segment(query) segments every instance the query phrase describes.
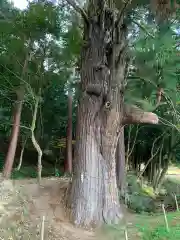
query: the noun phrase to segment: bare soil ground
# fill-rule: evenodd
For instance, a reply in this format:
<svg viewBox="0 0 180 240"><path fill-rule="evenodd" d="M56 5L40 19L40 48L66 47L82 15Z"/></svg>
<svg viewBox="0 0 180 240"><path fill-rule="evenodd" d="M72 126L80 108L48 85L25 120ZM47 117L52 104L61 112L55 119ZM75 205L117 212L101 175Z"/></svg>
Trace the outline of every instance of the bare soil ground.
<svg viewBox="0 0 180 240"><path fill-rule="evenodd" d="M60 178L43 178L40 187L37 183L37 180L33 179L25 180L1 181L0 186L0 240L58 240L73 240L80 239L84 240L99 239L103 236L102 231L96 232L79 229L76 228L69 222L65 212L65 208L63 203L64 193L66 191L69 181L68 179ZM44 239L41 238L41 231L42 217L45 216L45 222ZM129 220L128 224L131 225L132 216L127 216ZM109 236L111 240L115 237Z"/></svg>
<svg viewBox="0 0 180 240"><path fill-rule="evenodd" d="M0 178L0 240L62 240L74 240L78 239L81 240L104 239L125 239L125 225L128 229L128 235L132 239L136 240L141 238L135 226L139 221L140 226L146 223L152 226L154 221L157 224L159 218L163 222L162 217L147 217L147 219L143 216L138 215L128 212L124 206L123 207L125 218L119 228L113 229L104 228L99 231L88 231L75 228L69 221L67 216L66 216L64 204L64 194L66 191L69 183L69 179L61 178L43 178L42 181L41 186L38 185L36 179L32 179L4 181ZM169 170L168 175L177 179L180 175L180 169L171 167ZM44 238L41 237L41 231L42 217L45 216L45 223Z"/></svg>

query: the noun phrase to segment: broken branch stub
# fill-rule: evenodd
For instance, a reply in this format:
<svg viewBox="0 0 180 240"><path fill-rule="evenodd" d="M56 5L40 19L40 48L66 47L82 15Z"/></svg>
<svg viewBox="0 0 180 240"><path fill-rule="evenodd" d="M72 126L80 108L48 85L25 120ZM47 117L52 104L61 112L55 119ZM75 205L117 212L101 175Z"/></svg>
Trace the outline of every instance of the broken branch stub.
<svg viewBox="0 0 180 240"><path fill-rule="evenodd" d="M134 124L143 123L154 124L158 124L159 120L157 115L151 112L146 112L136 106L130 106L126 105L124 111L123 125L124 124Z"/></svg>

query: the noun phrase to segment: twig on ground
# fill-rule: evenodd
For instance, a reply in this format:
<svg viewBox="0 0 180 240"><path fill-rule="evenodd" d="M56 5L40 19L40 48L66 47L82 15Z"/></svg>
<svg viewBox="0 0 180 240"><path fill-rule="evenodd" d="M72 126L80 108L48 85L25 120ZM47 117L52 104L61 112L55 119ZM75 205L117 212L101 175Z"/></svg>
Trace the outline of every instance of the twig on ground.
<svg viewBox="0 0 180 240"><path fill-rule="evenodd" d="M128 240L128 236L127 229L125 229L125 240Z"/></svg>
<svg viewBox="0 0 180 240"><path fill-rule="evenodd" d="M170 232L169 225L168 224L167 217L165 209L164 204L162 204L162 208L164 216L166 227L167 232Z"/></svg>
<svg viewBox="0 0 180 240"><path fill-rule="evenodd" d="M177 211L179 212L179 208L177 198L176 194L174 194L174 195L176 206Z"/></svg>
<svg viewBox="0 0 180 240"><path fill-rule="evenodd" d="M42 217L41 231L41 236L40 240L44 240L44 228L45 216Z"/></svg>

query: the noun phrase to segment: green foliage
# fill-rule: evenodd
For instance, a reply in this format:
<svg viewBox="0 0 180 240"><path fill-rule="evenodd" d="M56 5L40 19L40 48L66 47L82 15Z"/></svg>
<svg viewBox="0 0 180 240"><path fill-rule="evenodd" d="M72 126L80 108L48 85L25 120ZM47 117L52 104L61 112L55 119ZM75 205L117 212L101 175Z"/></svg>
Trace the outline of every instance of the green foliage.
<svg viewBox="0 0 180 240"><path fill-rule="evenodd" d="M155 210L155 205L153 199L150 198L150 197L139 194L135 195L137 194L132 194L131 196L130 194L129 200L128 207L133 210L137 213L149 212L150 213L155 212L156 208Z"/></svg>
<svg viewBox="0 0 180 240"><path fill-rule="evenodd" d="M56 6L52 1L32 1L25 10L16 9L4 0L1 1L0 28L1 37L0 38L0 86L1 90L0 107L0 129L2 134L5 138L9 138L12 125L12 109L16 97L14 88L23 85L25 89L25 96L22 113L21 124L21 135L20 140L22 143L25 136L30 136L29 128L31 124L34 102L34 95L39 94L41 88L41 102L39 107L36 130L35 131L36 137L42 149L49 147L49 142L53 139L64 137L66 136L67 115L67 86L74 89L76 86L72 84L67 84L70 78L74 64L80 51L81 34L76 24L71 24L71 11L60 6ZM28 138L27 147L32 148L31 142ZM24 73L24 64L28 56L26 68ZM73 103L73 112L75 108L76 100ZM75 114L73 114L73 125L75 122Z"/></svg>
<svg viewBox="0 0 180 240"><path fill-rule="evenodd" d="M154 199L154 194L152 198L152 194L153 193L149 194L149 191L145 191L145 188L137 181L137 177L134 175L128 175L127 178L127 185L126 194L126 198L125 200L128 207L138 213L147 212L151 213L156 211L156 207Z"/></svg>
<svg viewBox="0 0 180 240"><path fill-rule="evenodd" d="M162 206L161 208L162 202L165 206L166 211L170 212L172 211L176 211L177 209L175 198L176 195L176 197L179 208L180 208L180 182L178 179L174 178L167 178L163 183L161 187L158 192L155 193L152 187L146 184L142 181L141 182L137 181L137 177L136 176L132 174L128 174L127 179L127 184L125 198L124 196L123 200L127 205L130 209L138 213L148 212L149 213L156 213L161 212L162 214Z"/></svg>
<svg viewBox="0 0 180 240"><path fill-rule="evenodd" d="M175 210L176 212L177 208L175 200L175 196L176 196L179 207L180 205L180 181L177 180L172 178L169 178L164 181L162 187L163 191L164 192L160 194L160 198L164 200L163 201L165 205L167 210L171 211Z"/></svg>
<svg viewBox="0 0 180 240"><path fill-rule="evenodd" d="M35 167L23 167L23 165L19 171L15 170L17 169L13 170L11 177L12 179L16 179L33 178L37 178L37 171ZM52 168L43 168L42 173L42 177L52 177L50 176L61 177L63 175L61 171L56 168L55 169L51 167Z"/></svg>
<svg viewBox="0 0 180 240"><path fill-rule="evenodd" d="M178 103L179 99L179 92L176 87L179 83L179 68L180 64L179 57L179 49L177 48L179 36L177 32L174 32L175 24L164 26L158 26L154 25L154 38L144 36L144 34L138 34L133 40L133 45L131 48L131 53L134 58L133 59L127 82L127 89L125 93L125 98L127 102L135 104L139 106L146 111L153 111L159 116L160 124L155 126L146 125L139 127L137 136L135 139L136 132L136 128L126 127L125 132L126 137L131 130L131 135L130 139L125 138L125 143L131 147L134 146L131 156L130 162L133 170L137 171L143 163L146 167L143 176L156 188L161 181L165 174L169 163L174 160L177 155L180 140L179 135L178 123L179 121L179 107ZM148 26L149 22L144 20L140 20ZM146 165L150 158L151 160L147 166ZM159 96L161 90L161 96L159 100Z"/></svg>
<svg viewBox="0 0 180 240"><path fill-rule="evenodd" d="M131 224L127 224L127 222L122 221L121 224L115 225L107 225L103 226L102 230L102 234L104 234L105 238L110 239L125 239L125 230L126 228L127 232L128 239L150 240L159 240L178 239L179 235L179 212L174 212L176 213L167 213L167 217L169 225L170 231L171 232L167 232L165 225L164 215L162 214L155 214L151 215L143 214L139 215L135 214L131 216L132 215L128 214L128 223L132 223ZM171 234L172 236L169 235Z"/></svg>
<svg viewBox="0 0 180 240"><path fill-rule="evenodd" d="M11 178L13 179L17 179L32 178L36 178L37 176L37 172L34 168L30 167L23 167L19 170L21 171L17 171L16 169L12 171Z"/></svg>

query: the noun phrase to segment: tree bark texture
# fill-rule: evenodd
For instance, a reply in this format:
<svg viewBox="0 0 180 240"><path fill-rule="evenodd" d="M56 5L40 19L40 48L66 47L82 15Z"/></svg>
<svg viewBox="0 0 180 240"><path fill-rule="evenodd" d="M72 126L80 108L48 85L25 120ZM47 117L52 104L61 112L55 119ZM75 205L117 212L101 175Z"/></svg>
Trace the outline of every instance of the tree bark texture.
<svg viewBox="0 0 180 240"><path fill-rule="evenodd" d="M70 173L71 175L72 171L72 95L70 92L68 95L68 118L67 129L66 146L66 154L65 167L65 171L66 173Z"/></svg>
<svg viewBox="0 0 180 240"><path fill-rule="evenodd" d="M75 160L75 168L72 185L71 194L72 220L76 225L85 226L97 224L104 222L109 223L118 223L122 216L119 202L116 175L116 165L115 156L118 138L123 116L123 97L121 91L123 87L123 83L125 78L126 66L125 52L126 38L126 27L121 20L116 22L116 18L111 10L104 8L99 1L97 6L94 4L95 11L89 9L89 22L84 24L84 45L82 51L81 80L81 87L82 95L79 102L78 111Z"/></svg>
<svg viewBox="0 0 180 240"><path fill-rule="evenodd" d="M126 170L125 153L124 135L124 127L121 128L121 129L119 138L116 151L116 166L117 184L119 189L122 195L124 194L125 182Z"/></svg>
<svg viewBox="0 0 180 240"><path fill-rule="evenodd" d="M114 8L114 6L106 6L104 1L94 0L89 2L89 6L86 13L83 12L84 22L84 35L81 59L81 95L78 106L76 134L76 143L74 165L75 167L72 181L70 201L71 211L71 217L74 224L78 226L89 226L103 223L114 224L118 223L122 216L119 200L116 176L116 154L117 144L122 126L127 122L131 122L135 123L141 121L144 115L146 121L147 115L142 111L137 110L137 108L129 108L126 112L123 100L123 94L127 69L127 27L125 23L123 13ZM152 118L153 124L157 119L153 114ZM135 112L135 119L132 118ZM85 19L84 14L88 14Z"/></svg>
<svg viewBox="0 0 180 240"><path fill-rule="evenodd" d="M24 93L20 90L18 91L17 92L17 100L15 104L14 111L14 118L12 130L10 140L8 151L6 156L5 163L3 171L3 174L4 178L10 178L15 156L17 144L19 132L20 126L20 122L22 109Z"/></svg>

